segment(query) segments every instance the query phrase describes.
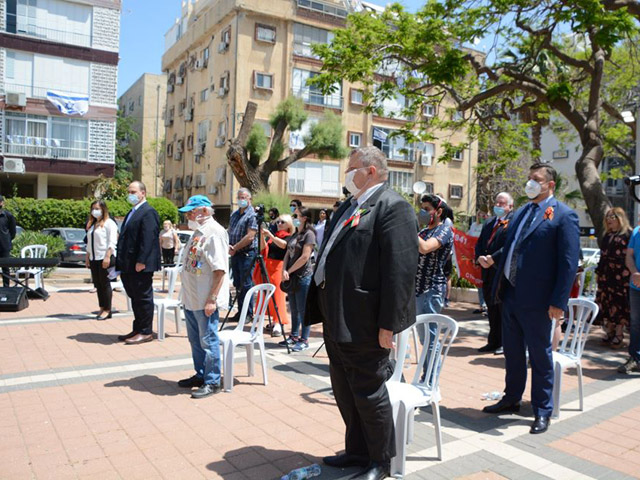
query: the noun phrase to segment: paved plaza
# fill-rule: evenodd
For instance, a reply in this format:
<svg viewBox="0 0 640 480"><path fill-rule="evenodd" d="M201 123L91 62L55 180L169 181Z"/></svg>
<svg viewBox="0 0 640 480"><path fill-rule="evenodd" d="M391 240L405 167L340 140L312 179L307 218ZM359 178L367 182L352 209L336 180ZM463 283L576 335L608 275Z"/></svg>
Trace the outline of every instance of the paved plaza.
<svg viewBox="0 0 640 480"><path fill-rule="evenodd" d="M177 334L172 316L167 319L167 339L133 347L116 342L116 336L130 331L131 321L123 294L114 293L115 307L121 311L108 321L94 321L97 299L79 278L48 279L49 301L31 300L29 309L13 314L0 312L0 479L55 479L78 478L105 479L276 479L293 469L316 462L343 448L343 425L330 390L328 362L319 327L314 327L309 351L289 355L267 335L268 385L263 385L260 368L249 378L243 350L238 351L234 391L199 400L190 399L189 392L178 388L175 382L192 374L190 352L184 326ZM445 312L459 321L460 331L445 364L441 380L444 453L442 462L435 460L435 441L429 408L416 415L415 437L407 457L407 479L483 479L586 478L609 479L640 478L640 375L622 376L614 370L626 355L624 351L610 351L599 346L600 330L594 326L583 361L585 380L585 409L578 412L577 378L574 370L564 374L561 415L544 435L529 435L532 413L527 393L520 414L495 417L482 413L483 393L503 389L504 357L476 354L476 349L484 344L488 326L485 318L471 314L474 305L458 303ZM348 479L357 469L338 470L323 466L321 479Z"/></svg>

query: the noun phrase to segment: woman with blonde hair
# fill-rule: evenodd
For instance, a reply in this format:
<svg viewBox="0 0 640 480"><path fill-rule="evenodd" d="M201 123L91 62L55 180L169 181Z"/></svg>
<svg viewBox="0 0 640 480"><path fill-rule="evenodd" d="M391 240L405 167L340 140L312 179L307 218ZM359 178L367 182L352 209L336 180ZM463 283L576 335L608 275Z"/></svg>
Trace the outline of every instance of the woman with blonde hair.
<svg viewBox="0 0 640 480"><path fill-rule="evenodd" d="M283 262L286 253L287 241L295 230L291 215L283 214L278 217L274 222L277 228L275 234L270 231L269 228L262 228L260 250L265 260L266 268L270 283L276 287L273 297L276 304L280 320L278 324L278 317L272 302L269 302L268 310L273 326L271 334L274 337L282 335L282 325L290 324L287 310L285 293L281 290L280 285L282 280ZM254 284L263 283L258 265L257 264L253 274Z"/></svg>
<svg viewBox="0 0 640 480"><path fill-rule="evenodd" d="M600 306L599 319L602 323L606 336L601 343L615 349L623 347L624 328L629 324L630 311L629 302L629 285L630 273L625 264L625 258L631 230L629 222L623 209L619 207L612 207L607 210L604 221L605 234L601 243L601 256L597 267L595 271L597 276L597 286L596 303Z"/></svg>
<svg viewBox="0 0 640 480"><path fill-rule="evenodd" d="M118 236L118 227L114 220L110 218L107 204L102 200L95 200L90 207L90 219L86 225L87 235L87 241L86 266L91 269L94 286L97 292L100 310L95 319L100 320L105 320L112 317L112 292L111 283L108 277L108 269L115 266L116 247Z"/></svg>

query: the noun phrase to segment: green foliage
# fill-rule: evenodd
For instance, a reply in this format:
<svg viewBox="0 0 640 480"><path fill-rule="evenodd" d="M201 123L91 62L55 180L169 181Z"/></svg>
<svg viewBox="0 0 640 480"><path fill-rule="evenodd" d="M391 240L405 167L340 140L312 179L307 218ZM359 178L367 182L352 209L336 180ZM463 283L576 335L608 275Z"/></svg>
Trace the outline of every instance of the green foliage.
<svg viewBox="0 0 640 480"><path fill-rule="evenodd" d="M92 199L74 200L47 199L41 200L28 198L10 198L5 201L5 207L15 215L18 224L27 230L34 230L38 231L47 228L60 227L85 228L88 217ZM178 220L177 207L169 200L165 198L147 198L149 204L158 211L161 221L168 219L176 224ZM118 199L106 201L111 217L124 217L132 207L126 200Z"/></svg>
<svg viewBox="0 0 640 480"><path fill-rule="evenodd" d="M452 271L451 280L451 284L453 288L468 288L473 289L477 288L476 286L467 280L459 276L457 269L454 264Z"/></svg>
<svg viewBox="0 0 640 480"><path fill-rule="evenodd" d="M246 144L246 148L249 153L252 162L259 165L259 161L267 150L268 146L268 140L262 127L258 124L254 124L251 130Z"/></svg>
<svg viewBox="0 0 640 480"><path fill-rule="evenodd" d="M347 156L349 151L344 145L343 141L344 137L341 119L331 111L326 111L322 120L311 126L309 135L303 139L308 149L313 153L331 158L343 158Z"/></svg>
<svg viewBox="0 0 640 480"><path fill-rule="evenodd" d="M298 130L307 119L308 115L304 108L304 103L301 99L291 96L278 104L275 111L270 118L270 123L273 128L277 128L280 122L284 122L291 130Z"/></svg>
<svg viewBox="0 0 640 480"><path fill-rule="evenodd" d="M61 252L65 250L65 241L61 238L43 234L39 232L31 231L27 230L15 238L12 243L11 256L20 257L21 248L31 245L47 245L47 253L46 258L56 258ZM53 267L49 269L45 270L45 275L53 271Z"/></svg>
<svg viewBox="0 0 640 480"><path fill-rule="evenodd" d="M130 144L131 141L135 141L139 136L133 129L134 119L131 117L126 117L118 110L116 125L116 147L115 168L114 179L119 183L128 185L133 179L132 171L133 159Z"/></svg>
<svg viewBox="0 0 640 480"><path fill-rule="evenodd" d="M283 195L263 190L252 197L252 204L256 206L262 203L265 207L265 217L268 213L268 210L275 207L281 214L290 212L289 206L290 204L290 199L288 195Z"/></svg>

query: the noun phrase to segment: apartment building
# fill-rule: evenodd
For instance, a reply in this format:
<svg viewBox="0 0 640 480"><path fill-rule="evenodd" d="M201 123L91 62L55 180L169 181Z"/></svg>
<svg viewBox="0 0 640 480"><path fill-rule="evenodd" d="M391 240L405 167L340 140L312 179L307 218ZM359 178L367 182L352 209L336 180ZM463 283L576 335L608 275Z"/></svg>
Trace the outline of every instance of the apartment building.
<svg viewBox="0 0 640 480"><path fill-rule="evenodd" d="M166 98L167 80L166 75L145 73L118 99L118 106L122 116L132 119L132 130L137 133L137 138L128 140L133 159L133 178L141 179L146 186L149 194L155 196L162 196L163 184L164 156L164 111Z"/></svg>
<svg viewBox="0 0 640 480"><path fill-rule="evenodd" d="M121 0L2 0L0 4L0 154L3 174L0 179L0 191L6 195L15 192L24 197L49 198L80 198L89 194L87 184L101 175L109 177L114 175L115 126L117 110L116 96Z"/></svg>
<svg viewBox="0 0 640 480"><path fill-rule="evenodd" d="M302 149L305 131L329 109L340 116L344 127L345 143L351 147L378 145L390 159L390 185L410 195L414 181L421 180L426 183L428 192L441 193L455 210L471 212L475 209L475 173L473 169L477 161L477 143L460 149L454 160L447 164L437 162L442 150L441 142L406 144L403 139L387 135L406 123L397 114L404 106L404 98L395 98L384 103L385 114L380 116L364 113L362 93L357 86L342 81L335 94L325 95L306 84L321 69L322 63L312 52L311 44L331 41L334 30L344 26L352 2L321 0L241 0L197 0L183 2L181 16L166 34L162 68L168 76L166 116L166 154L164 186L165 195L179 205L191 194L206 194L215 202L217 215L223 218L233 206L238 186L227 166L225 154L228 140L237 134L247 102L252 101L258 104L256 120L270 137L269 117L279 103L290 95L302 98L309 113L309 119L298 132L291 132L288 147L293 150ZM309 157L292 164L286 172L272 174L270 189L299 199L312 208L330 207L341 194L347 159L333 160ZM464 145L469 141L462 135L454 135L446 139L454 145ZM428 117L444 113L428 107L423 114Z"/></svg>

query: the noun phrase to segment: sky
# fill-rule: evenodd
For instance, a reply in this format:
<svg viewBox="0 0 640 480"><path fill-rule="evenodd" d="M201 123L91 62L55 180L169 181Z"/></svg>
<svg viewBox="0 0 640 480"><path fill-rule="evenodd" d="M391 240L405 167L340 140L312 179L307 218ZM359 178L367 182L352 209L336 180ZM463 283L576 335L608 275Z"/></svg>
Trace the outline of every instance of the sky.
<svg viewBox="0 0 640 480"><path fill-rule="evenodd" d="M161 73L161 60L164 50L164 35L180 14L181 8L181 0L123 0L121 23L120 54L118 89L118 97L123 93L144 73ZM410 10L414 11L425 2L421 0L401 0L400 3ZM383 0L367 0L380 5L388 3Z"/></svg>

